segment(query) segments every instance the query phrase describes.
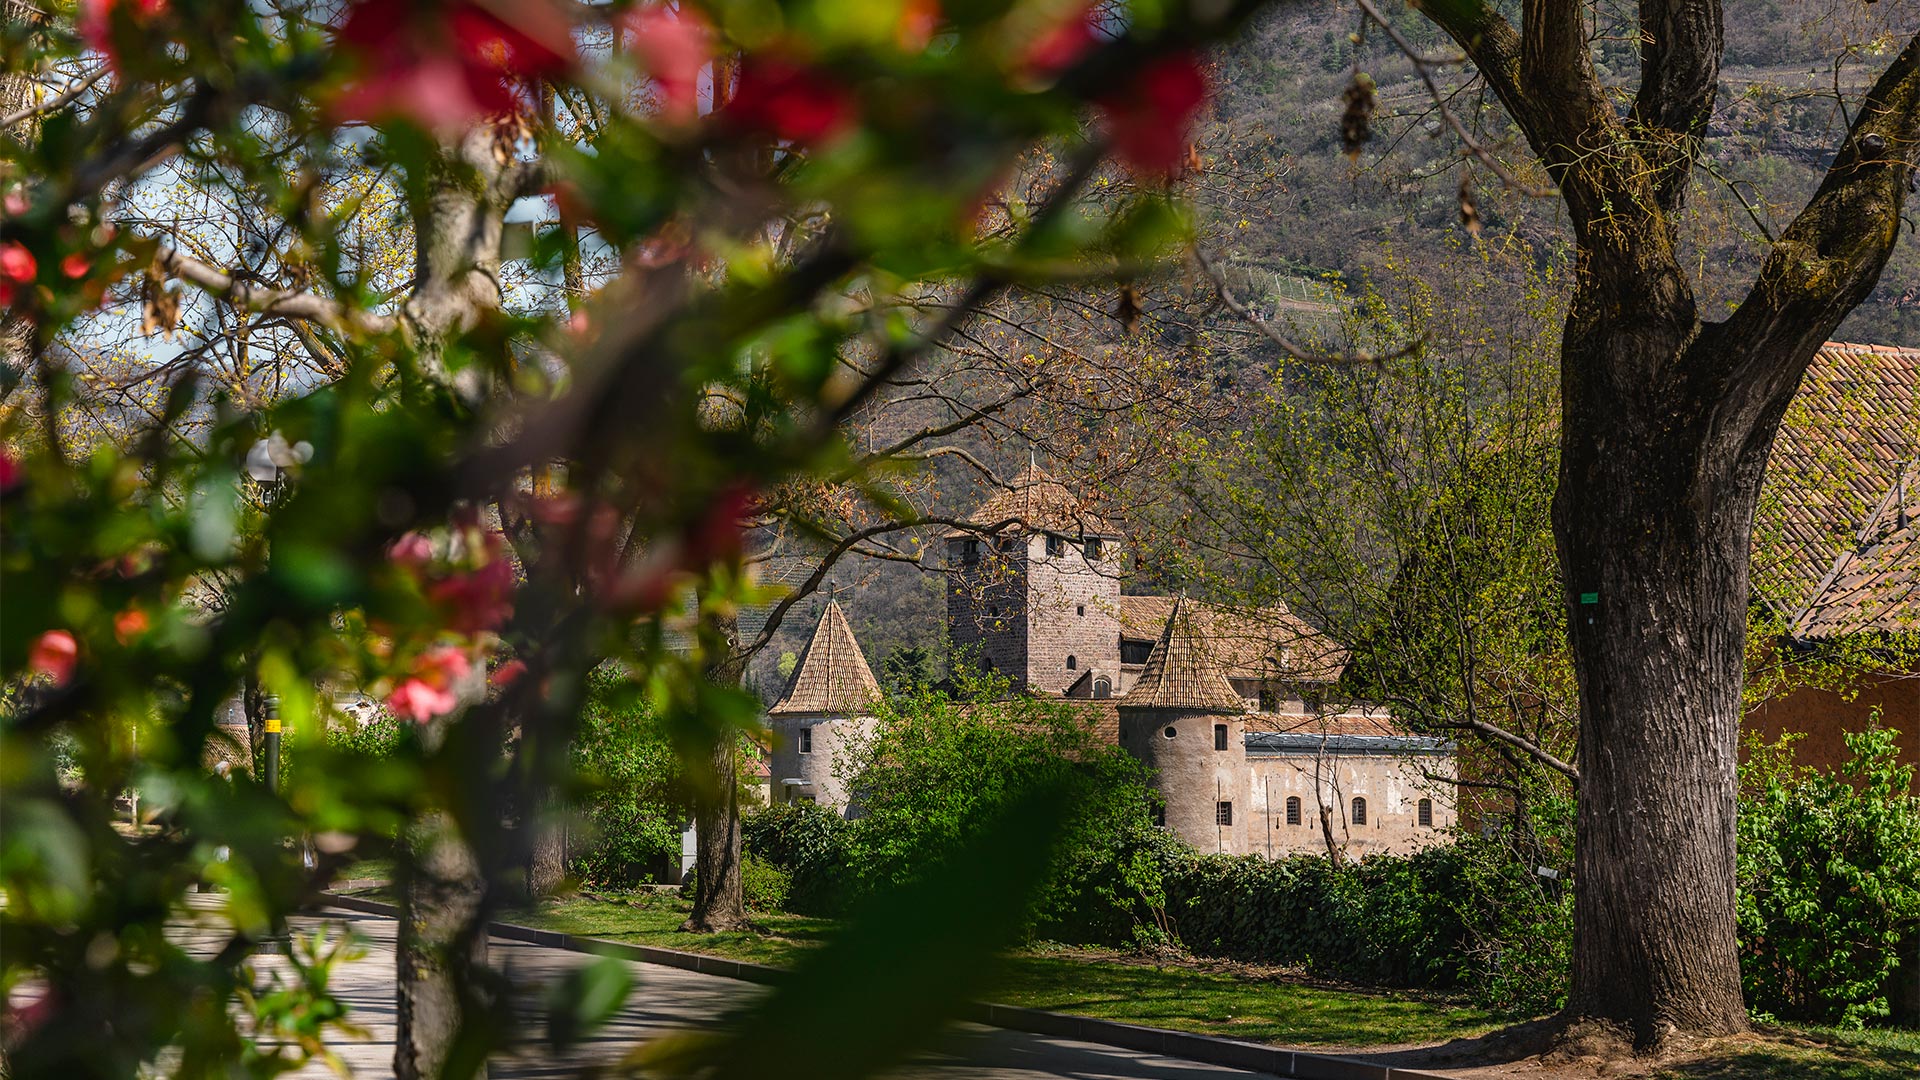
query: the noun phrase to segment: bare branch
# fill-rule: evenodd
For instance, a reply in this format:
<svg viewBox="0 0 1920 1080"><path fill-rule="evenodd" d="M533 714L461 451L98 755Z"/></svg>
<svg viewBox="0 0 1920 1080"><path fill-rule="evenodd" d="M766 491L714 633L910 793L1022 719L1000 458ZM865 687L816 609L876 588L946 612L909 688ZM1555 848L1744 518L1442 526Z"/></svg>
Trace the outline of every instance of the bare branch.
<svg viewBox="0 0 1920 1080"><path fill-rule="evenodd" d="M236 280L222 270L183 254L178 249L169 247L160 250L155 257L159 265L180 278L219 296L238 307L257 312L309 320L336 330L354 330L364 333L382 333L393 329L396 323L392 317L351 310L339 302L310 292L268 289Z"/></svg>

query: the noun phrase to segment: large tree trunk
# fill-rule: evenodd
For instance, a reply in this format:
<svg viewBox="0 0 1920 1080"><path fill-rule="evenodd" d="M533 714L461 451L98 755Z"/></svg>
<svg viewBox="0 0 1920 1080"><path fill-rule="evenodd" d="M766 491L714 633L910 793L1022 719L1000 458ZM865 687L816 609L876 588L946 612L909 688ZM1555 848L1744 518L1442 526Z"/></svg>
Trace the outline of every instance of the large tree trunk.
<svg viewBox="0 0 1920 1080"><path fill-rule="evenodd" d="M730 731L717 740L710 761L713 789L697 801L695 809L696 852L695 859L695 894L692 912L682 930L707 933L742 929L748 925L741 872L742 847L737 766L737 751ZM723 616L707 629L707 638L721 659L709 665L705 676L716 685L738 685L744 674L745 662L738 652L739 637L737 616Z"/></svg>
<svg viewBox="0 0 1920 1080"><path fill-rule="evenodd" d="M400 1079L439 1078L454 1055L462 1020L491 1005L481 997L486 984L485 883L478 861L447 812L433 809L417 820L407 834L409 869L396 948L398 1002L395 1069ZM450 378L441 356L448 340L500 305L498 274L504 214L515 198L517 180L496 151L495 131L487 124L478 124L443 147L424 182L425 195L415 202L416 283L401 312L426 376L445 383ZM456 393L473 401L486 391L484 375L472 367L450 380ZM476 663L459 697L469 705L486 697L486 668ZM443 740L451 716L432 723L422 732L431 747ZM486 1075L483 1060L462 1075Z"/></svg>
<svg viewBox="0 0 1920 1080"><path fill-rule="evenodd" d="M525 827L530 830L527 869L527 902L532 903L557 893L564 883L566 874L567 836L564 809L559 798L551 791L547 790L529 815Z"/></svg>
<svg viewBox="0 0 1920 1080"><path fill-rule="evenodd" d="M406 837L405 874L397 948L397 1028L394 1058L395 1075L402 1080L440 1080L450 1060L464 1014L478 1010L479 1000L463 1000L477 993L487 961L487 936L480 928L484 888L479 866L448 815L436 812L417 821ZM483 1065L471 1075L485 1077Z"/></svg>
<svg viewBox="0 0 1920 1080"><path fill-rule="evenodd" d="M736 751L730 739L724 739L714 750L711 762L718 788L715 796L702 799L696 808L695 894L693 911L681 929L692 932L709 933L742 929L747 926L741 870L741 836L736 769Z"/></svg>
<svg viewBox="0 0 1920 1080"><path fill-rule="evenodd" d="M1735 765L1741 701L1751 523L1774 423L1722 425L1727 414L1657 399L1676 384L1649 378L1624 402L1618 372L1671 370L1693 343L1684 330L1668 336L1640 327L1622 334L1575 315L1569 326L1563 379L1566 410L1554 524L1571 612L1570 636L1581 701L1579 748L1581 775L1575 877L1576 920L1569 1015L1625 1023L1639 1046L1655 1045L1670 1033L1721 1034L1745 1029L1735 921Z"/></svg>

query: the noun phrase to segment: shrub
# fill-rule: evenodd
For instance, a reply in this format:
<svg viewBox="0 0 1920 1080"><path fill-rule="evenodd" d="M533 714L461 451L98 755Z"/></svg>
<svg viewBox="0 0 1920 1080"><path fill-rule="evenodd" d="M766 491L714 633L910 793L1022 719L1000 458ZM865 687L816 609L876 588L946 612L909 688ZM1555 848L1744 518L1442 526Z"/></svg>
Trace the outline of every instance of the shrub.
<svg viewBox="0 0 1920 1080"><path fill-rule="evenodd" d="M604 887L623 888L653 880L655 869L680 852L682 825L692 813L680 762L659 721L630 685L609 676L595 675L589 682L589 694L571 752L573 767L585 790L578 801L589 837L569 844L568 872L585 882Z"/></svg>
<svg viewBox="0 0 1920 1080"><path fill-rule="evenodd" d="M1053 868L1028 911L1028 930L1071 941L1130 942L1134 926L1155 920L1161 903L1160 859L1152 856L1159 841L1149 835L1151 799L1145 766L1099 735L1088 712L1076 704L1009 694L1005 679L962 669L956 671L954 693L922 687L878 703L872 736L856 744L849 769L850 789L860 793L860 815L850 824L849 875L855 889L865 892L911 880L962 847L977 828L1040 787L1062 786L1071 793L1072 814L1055 835L1034 840L1054 844Z"/></svg>
<svg viewBox="0 0 1920 1080"><path fill-rule="evenodd" d="M841 913L852 896L848 824L840 815L812 803L793 803L770 807L748 815L742 823L743 852L787 873L790 879L785 908L795 913L828 916Z"/></svg>
<svg viewBox="0 0 1920 1080"><path fill-rule="evenodd" d="M1920 926L1920 800L1912 795L1913 768L1899 766L1894 731L1877 728L1844 737L1852 757L1833 775L1793 764L1790 737L1772 745L1749 742L1749 760L1742 768L1742 804L1738 827L1738 902L1743 982L1750 1008L1763 1015L1857 1027L1868 1019L1888 1016L1887 982L1896 967L1899 942Z"/></svg>
<svg viewBox="0 0 1920 1080"><path fill-rule="evenodd" d="M788 900L791 882L788 872L769 862L752 855L744 855L741 866L743 895L745 907L750 910L763 913L775 912L784 909Z"/></svg>
<svg viewBox="0 0 1920 1080"><path fill-rule="evenodd" d="M1504 1011L1534 1015L1554 1009L1564 999L1571 926L1571 900L1535 874L1507 837L1468 837L1406 856L1376 855L1344 867L1316 854L1272 860L1259 856L1188 855L1169 866L1166 875L1167 911L1181 943L1197 954L1304 967L1315 973L1389 985L1469 988L1478 1001Z"/></svg>

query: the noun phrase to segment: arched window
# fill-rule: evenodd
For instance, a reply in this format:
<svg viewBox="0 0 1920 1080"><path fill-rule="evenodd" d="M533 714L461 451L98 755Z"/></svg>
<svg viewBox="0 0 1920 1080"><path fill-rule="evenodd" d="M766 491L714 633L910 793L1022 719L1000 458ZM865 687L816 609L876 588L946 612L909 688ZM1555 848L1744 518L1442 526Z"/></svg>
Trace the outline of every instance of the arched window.
<svg viewBox="0 0 1920 1080"><path fill-rule="evenodd" d="M1432 802L1429 798L1423 798L1418 801L1417 812L1418 825L1425 827L1431 827L1433 823Z"/></svg>
<svg viewBox="0 0 1920 1080"><path fill-rule="evenodd" d="M1291 796L1286 799L1285 810L1285 823L1290 826L1297 826L1301 824L1301 799L1296 796Z"/></svg>
<svg viewBox="0 0 1920 1080"><path fill-rule="evenodd" d="M1073 670L1077 669L1077 660L1075 656L1071 654L1067 656L1065 665L1068 670Z"/></svg>
<svg viewBox="0 0 1920 1080"><path fill-rule="evenodd" d="M1094 699L1105 700L1111 697L1111 681L1104 677L1097 677L1093 683L1092 695Z"/></svg>
<svg viewBox="0 0 1920 1080"><path fill-rule="evenodd" d="M1356 797L1351 801L1352 819L1352 825L1365 825L1367 820L1367 806L1364 798Z"/></svg>

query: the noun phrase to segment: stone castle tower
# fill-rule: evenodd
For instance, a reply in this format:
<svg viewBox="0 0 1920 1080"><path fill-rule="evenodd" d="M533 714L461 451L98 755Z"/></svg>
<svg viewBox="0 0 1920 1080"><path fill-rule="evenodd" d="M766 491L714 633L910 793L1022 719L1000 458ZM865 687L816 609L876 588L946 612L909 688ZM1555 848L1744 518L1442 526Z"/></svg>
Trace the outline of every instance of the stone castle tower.
<svg viewBox="0 0 1920 1080"><path fill-rule="evenodd" d="M850 802L844 778L836 774L836 764L849 758L850 744L866 736L872 728L871 704L882 694L838 601L830 598L806 647L799 658L780 699L768 709L768 720L775 736L770 768L771 802L812 801L844 813Z"/></svg>
<svg viewBox="0 0 1920 1080"><path fill-rule="evenodd" d="M1245 846L1249 770L1245 739L1246 712L1243 701L1209 651L1195 623L1193 607L1183 597L1175 601L1172 612L1139 680L1117 704L1120 746L1155 770L1154 788L1164 797L1165 826L1199 851L1239 854Z"/></svg>
<svg viewBox="0 0 1920 1080"><path fill-rule="evenodd" d="M957 530L948 534L948 625L953 645L1024 688L1047 693L1061 693L1089 672L1116 672L1120 666L1120 532L1035 464L1030 464L1009 490L996 495L968 516L968 523L982 532Z"/></svg>

